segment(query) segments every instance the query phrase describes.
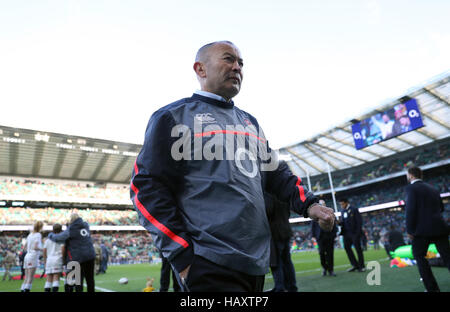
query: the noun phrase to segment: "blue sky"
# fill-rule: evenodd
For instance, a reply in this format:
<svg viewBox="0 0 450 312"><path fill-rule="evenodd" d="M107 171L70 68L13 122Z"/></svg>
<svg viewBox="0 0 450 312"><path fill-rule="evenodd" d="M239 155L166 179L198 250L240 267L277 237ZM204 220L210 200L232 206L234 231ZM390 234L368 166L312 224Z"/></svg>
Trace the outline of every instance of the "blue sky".
<svg viewBox="0 0 450 312"><path fill-rule="evenodd" d="M259 121L272 147L277 148L298 142L338 125L404 94L408 89L450 69L450 1L380 1L372 0L350 1L137 1L8 1L0 0L0 124L9 126L121 141L141 144L149 117L159 107L192 94L198 85L192 66L196 51L203 44L217 40L231 40L240 48L245 64L241 93L235 99L236 105L254 115Z"/></svg>

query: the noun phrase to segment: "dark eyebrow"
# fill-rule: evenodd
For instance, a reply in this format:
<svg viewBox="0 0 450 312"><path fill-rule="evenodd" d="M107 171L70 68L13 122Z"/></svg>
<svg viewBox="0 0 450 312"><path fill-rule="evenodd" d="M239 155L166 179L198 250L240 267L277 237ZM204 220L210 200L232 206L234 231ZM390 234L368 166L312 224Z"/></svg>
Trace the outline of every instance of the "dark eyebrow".
<svg viewBox="0 0 450 312"><path fill-rule="evenodd" d="M239 62L243 63L243 59L236 56L228 52L224 52L223 56L226 56L227 55L232 57L236 59L237 58Z"/></svg>

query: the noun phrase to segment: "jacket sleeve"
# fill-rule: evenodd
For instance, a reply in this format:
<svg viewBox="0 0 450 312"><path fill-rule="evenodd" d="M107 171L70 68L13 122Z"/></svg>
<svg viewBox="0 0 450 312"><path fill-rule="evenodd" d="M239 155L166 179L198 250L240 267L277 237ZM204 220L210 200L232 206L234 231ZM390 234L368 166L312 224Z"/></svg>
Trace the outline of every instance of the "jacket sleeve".
<svg viewBox="0 0 450 312"><path fill-rule="evenodd" d="M414 235L416 227L417 221L417 210L415 196L411 185L410 185L405 188L406 194L406 205L405 209L406 215L406 229L408 234Z"/></svg>
<svg viewBox="0 0 450 312"><path fill-rule="evenodd" d="M280 162L279 166L275 170L267 171L265 173L266 179L265 186L266 190L276 195L281 200L290 203L290 206L293 211L307 218L308 217L307 210L312 204L318 202L318 198L306 188L301 179L293 174L285 162Z"/></svg>
<svg viewBox="0 0 450 312"><path fill-rule="evenodd" d="M172 138L171 131L175 125L175 121L169 111L160 110L153 114L147 126L144 143L135 163L132 174L130 195L134 206L139 216L139 223L153 235L155 245L179 272L188 266L192 262L193 250L190 238L186 231L184 223L177 205L176 195L180 188L180 182L183 173L182 160L176 161L171 154L172 143L179 138Z"/></svg>
<svg viewBox="0 0 450 312"><path fill-rule="evenodd" d="M48 238L53 241L59 243L64 243L70 236L70 232L69 227L64 231L62 232L57 234L53 233L53 232L48 235Z"/></svg>

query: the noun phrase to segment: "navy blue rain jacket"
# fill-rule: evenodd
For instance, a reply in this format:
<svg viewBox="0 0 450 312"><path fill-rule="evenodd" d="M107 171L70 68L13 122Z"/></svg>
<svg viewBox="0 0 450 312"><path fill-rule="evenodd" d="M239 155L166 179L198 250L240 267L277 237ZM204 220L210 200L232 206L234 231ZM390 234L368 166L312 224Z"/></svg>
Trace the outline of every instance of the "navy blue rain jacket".
<svg viewBox="0 0 450 312"><path fill-rule="evenodd" d="M233 102L225 102L195 94L191 97L183 99L161 108L152 115L146 130L144 143L133 168L130 194L141 224L152 234L156 246L179 273L191 263L194 255L199 255L217 264L252 275L262 275L268 272L269 266L270 229L265 210L264 191L275 194L279 199L289 203L297 213L307 216L307 207L319 200L303 186L301 179L291 173L287 166L280 166L277 170L267 171L260 168L271 161L260 155L263 149L270 150L255 118L235 106ZM259 147L256 153L255 144Z"/></svg>
<svg viewBox="0 0 450 312"><path fill-rule="evenodd" d="M80 263L95 259L95 249L94 249L90 234L89 226L82 218L78 218L68 226L66 230L58 234L50 233L48 238L56 242L62 243L66 243L67 255L67 262L76 261Z"/></svg>

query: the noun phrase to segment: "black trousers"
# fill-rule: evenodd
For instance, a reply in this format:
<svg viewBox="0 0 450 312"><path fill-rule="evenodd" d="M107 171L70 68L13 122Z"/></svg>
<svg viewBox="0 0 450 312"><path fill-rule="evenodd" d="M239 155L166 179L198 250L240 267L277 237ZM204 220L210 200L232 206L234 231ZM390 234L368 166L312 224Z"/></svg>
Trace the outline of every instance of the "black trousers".
<svg viewBox="0 0 450 312"><path fill-rule="evenodd" d="M272 273L274 280L275 285L273 290L276 292L288 291L289 292L296 292L298 289L296 283L295 269L291 259L290 248L290 243L289 239L284 241L275 241L274 243L277 260L277 265L272 267Z"/></svg>
<svg viewBox="0 0 450 312"><path fill-rule="evenodd" d="M108 260L107 258L102 258L100 265L100 272L102 273L106 273L107 268L107 264Z"/></svg>
<svg viewBox="0 0 450 312"><path fill-rule="evenodd" d="M183 291L194 292L263 292L265 275L255 276L249 275L214 263L200 256L195 255L187 276L184 282L180 282Z"/></svg>
<svg viewBox="0 0 450 312"><path fill-rule="evenodd" d="M346 252L350 262L352 266L361 269L365 267L363 253L361 243L361 238L359 235L353 236L348 236L344 235L344 248ZM358 259L357 261L356 259L352 249L352 245L354 246L357 253Z"/></svg>
<svg viewBox="0 0 450 312"><path fill-rule="evenodd" d="M328 271L329 272L333 272L334 270L334 237L333 239L327 238L329 239L322 239L318 240L319 253L321 264L324 270Z"/></svg>
<svg viewBox="0 0 450 312"><path fill-rule="evenodd" d="M94 270L95 264L95 257L94 259L84 262L80 263L81 273L81 281L80 285L75 285L75 291L78 292L83 292L83 283L84 279L86 280L87 288L87 292L94 292L95 290Z"/></svg>
<svg viewBox="0 0 450 312"><path fill-rule="evenodd" d="M160 280L160 292L167 292L169 288L170 282L170 276L172 275L173 286L174 292L178 292L181 290L177 280L175 272L173 271L169 262L166 258L162 257L161 256L162 262Z"/></svg>
<svg viewBox="0 0 450 312"><path fill-rule="evenodd" d="M428 292L433 292L440 291L437 283L427 259L425 257L428 250L429 244L434 243L442 259L449 270L450 270L450 245L448 239L448 234L443 236L433 237L414 237L412 241L412 250L415 261L416 260L419 273L423 281L425 287Z"/></svg>

